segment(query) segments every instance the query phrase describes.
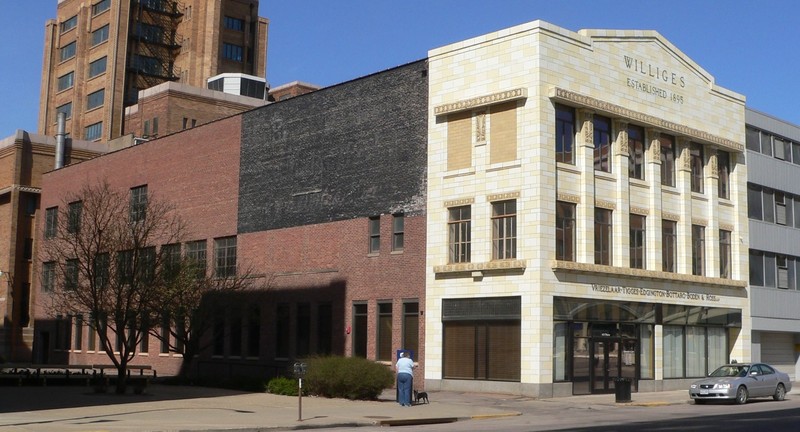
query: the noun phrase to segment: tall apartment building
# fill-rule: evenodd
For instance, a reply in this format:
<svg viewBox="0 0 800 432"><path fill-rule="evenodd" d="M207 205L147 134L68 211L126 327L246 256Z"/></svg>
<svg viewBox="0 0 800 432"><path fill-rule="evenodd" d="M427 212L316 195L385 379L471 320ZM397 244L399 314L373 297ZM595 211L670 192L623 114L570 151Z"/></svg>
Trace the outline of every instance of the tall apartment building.
<svg viewBox="0 0 800 432"><path fill-rule="evenodd" d="M268 20L258 16L258 0L65 0L58 0L57 19L48 21L46 27L39 118L39 131L47 136L55 133L57 112L65 112L67 116L67 133L73 138L91 141L114 139L125 132L125 107L136 104L140 91L171 80L206 89L208 78L224 73L236 73L265 78Z"/></svg>
<svg viewBox="0 0 800 432"><path fill-rule="evenodd" d="M748 169L748 208L750 239L749 261L750 267L749 273L752 321L752 356L754 361L762 361L773 364L796 380L800 373L800 268L800 180L800 127L749 108L746 112L746 139Z"/></svg>

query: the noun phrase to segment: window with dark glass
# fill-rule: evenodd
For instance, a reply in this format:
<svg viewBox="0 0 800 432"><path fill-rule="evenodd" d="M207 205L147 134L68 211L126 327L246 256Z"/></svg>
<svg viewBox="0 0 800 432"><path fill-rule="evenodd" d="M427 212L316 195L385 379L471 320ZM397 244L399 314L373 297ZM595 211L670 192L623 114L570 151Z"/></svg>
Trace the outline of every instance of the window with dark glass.
<svg viewBox="0 0 800 432"><path fill-rule="evenodd" d="M70 72L66 74L59 77L57 81L57 87L58 91L62 91L67 89L73 87L74 83L74 72Z"/></svg>
<svg viewBox="0 0 800 432"><path fill-rule="evenodd" d="M778 288L783 289L788 289L789 287L788 264L788 260L787 256L783 255L776 255L777 277L776 283Z"/></svg>
<svg viewBox="0 0 800 432"><path fill-rule="evenodd" d="M316 353L322 355L326 355L332 353L333 323L333 311L331 302L327 302L317 305L317 346Z"/></svg>
<svg viewBox="0 0 800 432"><path fill-rule="evenodd" d="M705 227L698 225L692 225L692 274L701 276L704 275L705 249Z"/></svg>
<svg viewBox="0 0 800 432"><path fill-rule="evenodd" d="M78 277L79 269L78 264L79 264L77 259L69 259L65 261L64 274L64 289L68 291L75 291L78 287Z"/></svg>
<svg viewBox="0 0 800 432"><path fill-rule="evenodd" d="M644 269L646 257L645 249L646 235L646 220L645 216L630 214L630 267L633 268Z"/></svg>
<svg viewBox="0 0 800 432"><path fill-rule="evenodd" d="M197 278L202 278L206 276L207 262L207 247L205 239L186 243L186 257L194 268L195 273Z"/></svg>
<svg viewBox="0 0 800 432"><path fill-rule="evenodd" d="M719 276L723 278L731 279L732 250L731 237L731 231L721 230L719 232L719 243L720 263Z"/></svg>
<svg viewBox="0 0 800 432"><path fill-rule="evenodd" d="M104 88L89 94L87 98L87 111L102 106L104 102Z"/></svg>
<svg viewBox="0 0 800 432"><path fill-rule="evenodd" d="M147 194L147 185L142 185L130 189L130 199L129 218L131 222L137 222L145 220L146 216L148 199Z"/></svg>
<svg viewBox="0 0 800 432"><path fill-rule="evenodd" d="M369 243L368 254L375 254L379 253L380 249L380 216L374 216L369 218L368 224L369 238Z"/></svg>
<svg viewBox="0 0 800 432"><path fill-rule="evenodd" d="M247 319L247 349L246 356L253 358L258 358L260 354L261 324L261 316L259 306L250 307Z"/></svg>
<svg viewBox="0 0 800 432"><path fill-rule="evenodd" d="M763 219L763 206L761 192L761 188L755 185L748 183L747 198L748 196L748 216L750 219L761 220Z"/></svg>
<svg viewBox="0 0 800 432"><path fill-rule="evenodd" d="M101 74L106 71L107 63L107 58L105 56L93 61L89 65L89 78L91 78Z"/></svg>
<svg viewBox="0 0 800 432"><path fill-rule="evenodd" d="M99 139L102 135L102 128L103 124L102 122L98 122L85 127L84 136L85 136L84 140L90 141Z"/></svg>
<svg viewBox="0 0 800 432"><path fill-rule="evenodd" d="M567 106L556 104L556 161L571 164L575 163L574 157L575 125L575 110Z"/></svg>
<svg viewBox="0 0 800 432"><path fill-rule="evenodd" d="M659 139L661 150L660 156L661 162L661 184L668 186L675 186L675 169L676 149L674 137L664 134L660 134Z"/></svg>
<svg viewBox="0 0 800 432"><path fill-rule="evenodd" d="M83 316L79 314L75 316L74 327L73 349L79 352L82 348L83 324Z"/></svg>
<svg viewBox="0 0 800 432"><path fill-rule="evenodd" d="M496 202L492 203L492 220L493 250L492 259L497 260L516 258L517 232L517 221L516 200L508 200L506 201Z"/></svg>
<svg viewBox="0 0 800 432"><path fill-rule="evenodd" d="M392 219L393 223L392 250L392 251L397 252L404 250L404 214L395 214Z"/></svg>
<svg viewBox="0 0 800 432"><path fill-rule="evenodd" d="M109 9L111 5L111 0L102 0L92 5L92 15L96 15L104 11Z"/></svg>
<svg viewBox="0 0 800 432"><path fill-rule="evenodd" d="M461 263L470 262L471 256L471 206L461 206L448 209L448 225L449 263Z"/></svg>
<svg viewBox="0 0 800 432"><path fill-rule="evenodd" d="M378 302L378 317L377 328L378 332L377 337L377 349L376 358L381 361L392 361L392 302Z"/></svg>
<svg viewBox="0 0 800 432"><path fill-rule="evenodd" d="M689 151L690 151L691 188L691 192L704 193L704 160L703 147L699 144L695 143L691 143Z"/></svg>
<svg viewBox="0 0 800 432"><path fill-rule="evenodd" d="M403 349L412 351L415 353L419 353L419 303L416 301L404 301L403 306L403 323L401 347Z"/></svg>
<svg viewBox="0 0 800 432"><path fill-rule="evenodd" d="M594 144L594 169L600 171L607 172L611 172L611 146L612 142L611 135L611 121L609 118L597 115L593 115Z"/></svg>
<svg viewBox="0 0 800 432"><path fill-rule="evenodd" d="M61 23L60 30L62 34L76 27L77 26L78 16L76 15L69 18Z"/></svg>
<svg viewBox="0 0 800 432"><path fill-rule="evenodd" d="M566 261L575 261L576 219L576 205L572 203L557 201L556 206L556 259Z"/></svg>
<svg viewBox="0 0 800 432"><path fill-rule="evenodd" d="M57 232L58 207L53 207L45 209L45 238L53 238L56 236Z"/></svg>
<svg viewBox="0 0 800 432"><path fill-rule="evenodd" d="M629 166L629 177L642 180L644 179L644 157L645 151L644 132L644 128L634 125L628 125L628 132Z"/></svg>
<svg viewBox="0 0 800 432"><path fill-rule="evenodd" d="M760 134L759 130L748 127L746 127L746 146L748 150L751 150L756 152L760 152Z"/></svg>
<svg viewBox="0 0 800 432"><path fill-rule="evenodd" d="M244 31L244 20L228 16L224 16L224 22L225 28L228 29L238 31Z"/></svg>
<svg viewBox="0 0 800 432"><path fill-rule="evenodd" d="M730 199L730 157L729 153L721 150L717 151L718 196L721 198Z"/></svg>
<svg viewBox="0 0 800 432"><path fill-rule="evenodd" d="M773 253L764 253L764 286L769 287L776 287L776 255Z"/></svg>
<svg viewBox="0 0 800 432"><path fill-rule="evenodd" d="M81 201L77 201L69 204L68 209L68 218L67 231L70 233L78 233L80 229L81 221L82 210L83 206Z"/></svg>
<svg viewBox="0 0 800 432"><path fill-rule="evenodd" d="M775 136L773 138L774 157L778 159L787 161L791 162L792 153L791 148L791 141Z"/></svg>
<svg viewBox="0 0 800 432"><path fill-rule="evenodd" d="M607 209L595 208L594 234L595 246L594 244L595 256L595 264L608 265L612 265L612 211Z"/></svg>
<svg viewBox="0 0 800 432"><path fill-rule="evenodd" d="M110 280L110 257L109 253L101 253L96 255L93 264L92 262L92 267L95 289L101 289L105 288Z"/></svg>
<svg viewBox="0 0 800 432"><path fill-rule="evenodd" d="M57 122L58 114L63 112L65 115L65 119L70 119L72 116L72 102L68 102L68 103L62 105L56 108L56 120Z"/></svg>
<svg viewBox="0 0 800 432"><path fill-rule="evenodd" d="M63 62L74 57L76 54L76 49L77 45L76 42L72 42L60 48L59 55L59 60Z"/></svg>
<svg viewBox="0 0 800 432"><path fill-rule="evenodd" d="M775 221L775 191L771 189L765 188L762 191L761 196L763 204L763 220L767 222L774 223Z"/></svg>
<svg viewBox="0 0 800 432"><path fill-rule="evenodd" d="M353 352L353 356L358 357L366 358L367 354L367 343L368 339L367 334L367 328L368 324L367 319L368 313L367 304L363 303L353 303L353 333L352 338Z"/></svg>
<svg viewBox="0 0 800 432"><path fill-rule="evenodd" d="M46 262L42 264L41 280L41 284L43 292L52 292L54 288L55 278L55 262Z"/></svg>
<svg viewBox="0 0 800 432"><path fill-rule="evenodd" d="M749 250L749 284L755 286L764 286L764 258L762 252L754 250Z"/></svg>
<svg viewBox="0 0 800 432"><path fill-rule="evenodd" d="M243 47L239 45L227 43L223 43L223 58L239 62L243 61Z"/></svg>
<svg viewBox="0 0 800 432"><path fill-rule="evenodd" d="M677 225L676 221L662 220L662 271L667 272L677 272Z"/></svg>
<svg viewBox="0 0 800 432"><path fill-rule="evenodd" d="M235 236L223 238L215 239L215 273L216 277L232 277L236 275L237 267L237 238Z"/></svg>
<svg viewBox="0 0 800 432"><path fill-rule="evenodd" d="M109 34L109 25L106 25L92 32L92 46L97 45L108 40Z"/></svg>
<svg viewBox="0 0 800 432"><path fill-rule="evenodd" d="M768 133L762 131L760 132L761 138L761 153L768 156L773 156L772 135Z"/></svg>

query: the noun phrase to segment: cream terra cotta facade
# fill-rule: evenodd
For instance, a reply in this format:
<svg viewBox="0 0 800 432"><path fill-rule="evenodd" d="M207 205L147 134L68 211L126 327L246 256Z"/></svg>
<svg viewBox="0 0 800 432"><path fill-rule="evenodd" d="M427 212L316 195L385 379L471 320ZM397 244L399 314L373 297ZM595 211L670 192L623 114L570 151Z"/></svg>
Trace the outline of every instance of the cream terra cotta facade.
<svg viewBox="0 0 800 432"><path fill-rule="evenodd" d="M571 382L554 382L554 297L584 298L604 302L634 302L727 308L741 311L741 327L729 331L729 357L749 361L750 321L747 281L748 231L744 145L744 97L716 85L712 76L655 31L582 30L576 33L539 20L429 51L429 118L426 331L426 388L505 392L544 397L572 394ZM520 297L519 382L444 379L442 303L446 299L509 297ZM516 258L509 260L492 261L492 201L516 199ZM468 263L449 263L448 207L471 206L471 258ZM555 102L576 108L575 165L555 162ZM556 261L556 200L576 203L576 260ZM593 170L592 114L607 116L612 120L611 173ZM594 207L613 210L612 266L594 265ZM683 388L690 379L664 380L662 325L654 325L653 378L638 382L638 392ZM628 179L627 123L645 128L645 180ZM630 213L647 216L645 270L629 268L629 217ZM675 187L662 186L657 138L660 132L676 137ZM661 220L677 221L677 272L662 272ZM700 143L704 149L704 194L690 191L689 142ZM705 276L692 276L691 225L705 226ZM730 152L730 199L718 198L716 149ZM719 278L719 229L732 232L731 279ZM512 117L493 117L493 106L511 103ZM468 130L471 145L458 147L454 134ZM511 138L494 129L512 126ZM467 129L452 126L457 122L467 122ZM503 143L500 150L492 147L495 140Z"/></svg>

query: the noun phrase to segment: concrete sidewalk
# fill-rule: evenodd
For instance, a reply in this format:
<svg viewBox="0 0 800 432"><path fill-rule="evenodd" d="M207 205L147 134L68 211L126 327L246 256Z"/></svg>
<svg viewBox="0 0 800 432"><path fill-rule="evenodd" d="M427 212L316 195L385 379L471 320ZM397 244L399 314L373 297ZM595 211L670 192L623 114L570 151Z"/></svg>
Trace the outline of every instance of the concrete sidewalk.
<svg viewBox="0 0 800 432"><path fill-rule="evenodd" d="M259 393L246 393L208 388L152 385L146 395L130 395L98 394L86 387L0 387L0 431L85 431L89 430L126 431L140 431L285 430L330 427L425 424L520 415L519 411L508 408L518 404L541 404L549 409L562 406L655 406L669 404L690 403L686 391L633 394L633 401L627 404L616 404L614 395L578 396L538 400L517 396L507 395L443 392L430 392L430 404L401 407L394 400L394 389L385 391L378 401L354 401L308 397L302 398L302 420L299 419L299 398Z"/></svg>

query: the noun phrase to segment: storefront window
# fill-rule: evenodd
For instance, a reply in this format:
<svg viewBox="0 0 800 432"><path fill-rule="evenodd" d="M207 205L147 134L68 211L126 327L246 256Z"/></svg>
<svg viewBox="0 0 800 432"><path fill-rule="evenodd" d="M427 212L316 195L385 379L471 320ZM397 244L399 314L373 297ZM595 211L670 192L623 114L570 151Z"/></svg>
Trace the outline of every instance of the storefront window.
<svg viewBox="0 0 800 432"><path fill-rule="evenodd" d="M683 335L684 331L684 327L674 326L664 326L663 331L663 372L664 378L676 378L683 377L684 353Z"/></svg>
<svg viewBox="0 0 800 432"><path fill-rule="evenodd" d="M555 381L564 381L568 380L567 369L567 350L568 324L563 322L556 322L554 326L553 365L554 370L553 379Z"/></svg>
<svg viewBox="0 0 800 432"><path fill-rule="evenodd" d="M640 325L640 379L654 379L654 335L653 337L654 330L652 325Z"/></svg>
<svg viewBox="0 0 800 432"><path fill-rule="evenodd" d="M686 358L687 362L686 367L686 377L702 377L706 375L705 370L707 369L705 365L706 359L706 336L704 327L686 327Z"/></svg>

